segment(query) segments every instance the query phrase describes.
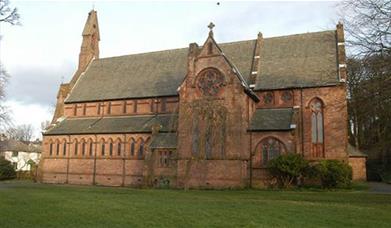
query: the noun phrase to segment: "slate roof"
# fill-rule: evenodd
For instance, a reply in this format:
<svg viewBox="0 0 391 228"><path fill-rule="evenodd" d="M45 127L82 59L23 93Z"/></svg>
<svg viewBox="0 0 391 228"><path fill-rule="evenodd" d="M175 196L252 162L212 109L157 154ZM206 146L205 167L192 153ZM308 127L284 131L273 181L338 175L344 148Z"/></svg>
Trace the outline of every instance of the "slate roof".
<svg viewBox="0 0 391 228"><path fill-rule="evenodd" d="M177 90L187 73L187 60L188 48L169 50L99 59L93 61L85 72L76 83L65 103L132 98L167 96L177 96ZM255 90L261 90L303 87L312 87L334 85L338 83L337 72L337 60L335 31L319 32L268 38L263 39L263 47L260 54L260 68L256 80ZM218 44L225 56L237 67L244 79L248 82L251 72L251 68L256 40L246 40L237 42Z"/></svg>
<svg viewBox="0 0 391 228"><path fill-rule="evenodd" d="M187 60L188 48L177 49L146 53L115 57L98 59L93 61L86 71L77 82L65 102L68 103L86 101L108 100L130 98L152 97L165 96L173 96L177 95L177 90L184 79L187 72ZM219 45L227 56L232 60L243 75L248 75L251 67L252 52L256 41L242 41Z"/></svg>
<svg viewBox="0 0 391 228"><path fill-rule="evenodd" d="M43 135L51 135L74 134L89 134L120 133L150 133L152 130L152 126L159 123L161 127L160 131L162 132L175 131L177 124L177 114L166 114L164 115L149 115L137 116L115 117L93 118L72 118L66 119L58 123L53 127L44 132Z"/></svg>
<svg viewBox="0 0 391 228"><path fill-rule="evenodd" d="M254 114L249 127L249 131L259 131L280 130L291 130L291 126L293 113L293 109L291 108L274 108L270 109L257 109Z"/></svg>
<svg viewBox="0 0 391 228"><path fill-rule="evenodd" d="M314 87L321 86L334 85L338 83L337 64L336 39L335 31L320 32L301 34L264 39L264 45L261 50L260 59L261 57L260 71L257 76L256 81L255 90L264 90L288 88Z"/></svg>
<svg viewBox="0 0 391 228"><path fill-rule="evenodd" d="M20 141L12 139L7 139L9 140L1 141L0 142L0 152L10 151L21 152L31 152L40 153L41 151L41 144L36 144L29 142Z"/></svg>
<svg viewBox="0 0 391 228"><path fill-rule="evenodd" d="M153 136L151 141L150 148L156 149L159 148L170 148L168 149L176 148L177 146L177 137L176 133L160 133L158 134Z"/></svg>

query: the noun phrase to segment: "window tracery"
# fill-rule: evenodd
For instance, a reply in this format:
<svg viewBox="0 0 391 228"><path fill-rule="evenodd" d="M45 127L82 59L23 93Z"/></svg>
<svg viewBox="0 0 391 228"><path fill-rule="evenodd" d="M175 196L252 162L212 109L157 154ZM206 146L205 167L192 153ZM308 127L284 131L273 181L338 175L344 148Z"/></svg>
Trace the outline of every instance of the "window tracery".
<svg viewBox="0 0 391 228"><path fill-rule="evenodd" d="M225 84L225 80L224 75L221 74L221 72L214 68L209 68L200 72L198 76L197 77L197 81L196 83L199 90L205 96L214 96L218 94L220 90Z"/></svg>
<svg viewBox="0 0 391 228"><path fill-rule="evenodd" d="M317 98L316 98L311 101L310 105L311 113L311 132L312 152L312 156L315 157L323 157L324 155L323 147L324 141L324 135L323 104L321 100Z"/></svg>

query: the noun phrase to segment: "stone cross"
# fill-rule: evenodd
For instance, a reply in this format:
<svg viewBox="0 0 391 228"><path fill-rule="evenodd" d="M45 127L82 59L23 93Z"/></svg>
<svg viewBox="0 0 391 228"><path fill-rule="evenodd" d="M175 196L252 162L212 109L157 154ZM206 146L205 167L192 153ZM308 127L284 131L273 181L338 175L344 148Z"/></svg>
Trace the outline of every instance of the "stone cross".
<svg viewBox="0 0 391 228"><path fill-rule="evenodd" d="M208 28L212 31L215 26L216 25L212 23L214 22L210 22L210 25L209 23Z"/></svg>
<svg viewBox="0 0 391 228"><path fill-rule="evenodd" d="M216 26L212 23L214 22L210 22L210 24L208 26L209 30L210 28L209 35L211 37L213 37L213 28Z"/></svg>

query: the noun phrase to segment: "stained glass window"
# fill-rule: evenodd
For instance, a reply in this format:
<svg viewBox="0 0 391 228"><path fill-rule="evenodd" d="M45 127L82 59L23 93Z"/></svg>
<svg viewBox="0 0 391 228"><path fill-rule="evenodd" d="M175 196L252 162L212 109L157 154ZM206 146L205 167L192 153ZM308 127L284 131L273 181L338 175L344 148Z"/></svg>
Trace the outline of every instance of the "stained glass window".
<svg viewBox="0 0 391 228"><path fill-rule="evenodd" d="M213 96L217 95L220 90L220 88L224 86L225 84L225 80L223 75L216 69L212 68L208 68L208 69L202 71L197 78L197 86L203 95L208 96Z"/></svg>
<svg viewBox="0 0 391 228"><path fill-rule="evenodd" d="M266 93L265 93L263 97L265 105L266 104L272 104L274 99L273 93L272 92L268 92Z"/></svg>
<svg viewBox="0 0 391 228"><path fill-rule="evenodd" d="M261 160L262 162L260 163L264 166L266 166L269 161L275 158L285 151L285 147L283 143L277 139L272 137L269 137L261 141L261 155L262 153Z"/></svg>
<svg viewBox="0 0 391 228"><path fill-rule="evenodd" d="M283 102L284 101L286 103L291 101L293 96L291 91L284 91L282 94L281 98Z"/></svg>
<svg viewBox="0 0 391 228"><path fill-rule="evenodd" d="M310 105L311 111L311 132L312 152L312 156L315 157L320 157L324 156L323 151L324 134L323 111L323 104L321 100L317 98L316 98L311 101Z"/></svg>

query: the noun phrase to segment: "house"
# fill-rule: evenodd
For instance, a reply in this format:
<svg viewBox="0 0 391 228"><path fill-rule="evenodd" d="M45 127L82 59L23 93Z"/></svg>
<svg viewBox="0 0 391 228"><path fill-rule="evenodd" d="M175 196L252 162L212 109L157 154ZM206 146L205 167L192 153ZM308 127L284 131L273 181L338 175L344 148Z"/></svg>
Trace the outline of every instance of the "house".
<svg viewBox="0 0 391 228"><path fill-rule="evenodd" d="M42 182L118 186L166 186L182 188L210 188L253 187L263 186L269 178L266 166L270 160L283 153L298 153L308 160L315 162L326 158L358 163L353 168L365 167L365 157L350 157L347 151L346 63L343 24L338 24L334 30L266 38L260 33L253 39L220 44L215 38L213 32L214 24L210 24L206 40L201 46L192 42L188 48L183 48L99 59L99 47L100 35L97 12L93 10L89 14L84 28L78 68L70 82L61 85L57 97L57 104L52 124L43 134L43 154L40 169ZM352 170L357 174L364 173L359 170Z"/></svg>
<svg viewBox="0 0 391 228"><path fill-rule="evenodd" d="M31 171L33 166L38 164L40 160L41 154L41 141L28 142L24 142L12 139L5 139L3 136L0 142L0 156L11 162L14 167L16 171Z"/></svg>

